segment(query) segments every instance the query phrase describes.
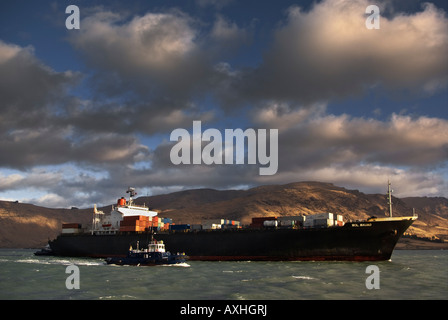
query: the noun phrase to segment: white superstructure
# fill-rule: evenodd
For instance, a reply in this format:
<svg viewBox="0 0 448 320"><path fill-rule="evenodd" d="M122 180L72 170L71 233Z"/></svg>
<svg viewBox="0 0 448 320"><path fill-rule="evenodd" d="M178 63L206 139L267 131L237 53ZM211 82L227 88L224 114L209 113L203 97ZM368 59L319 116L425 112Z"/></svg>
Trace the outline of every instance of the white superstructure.
<svg viewBox="0 0 448 320"><path fill-rule="evenodd" d="M154 211L150 211L148 207L144 206L136 205L133 202L133 197L137 194L134 188L129 187L126 193L130 193L128 202L124 197L118 199L116 206L112 205L111 213L107 214L97 210L96 205L94 207L93 219L92 224L92 234L97 234L114 233L119 231L121 222L125 216L146 216L151 218L158 215L158 213Z"/></svg>

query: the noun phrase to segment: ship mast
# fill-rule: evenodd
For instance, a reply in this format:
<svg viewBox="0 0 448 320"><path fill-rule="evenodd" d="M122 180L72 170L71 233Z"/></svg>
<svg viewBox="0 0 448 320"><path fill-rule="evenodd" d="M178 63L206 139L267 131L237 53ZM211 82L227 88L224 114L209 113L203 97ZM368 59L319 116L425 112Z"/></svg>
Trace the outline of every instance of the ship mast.
<svg viewBox="0 0 448 320"><path fill-rule="evenodd" d="M392 216L392 194L393 190L391 188L391 184L389 179L388 181L388 193L387 198L389 206L389 214L391 218Z"/></svg>
<svg viewBox="0 0 448 320"><path fill-rule="evenodd" d="M129 193L129 204L130 206L133 205L133 198L136 194L137 196L137 192L135 192L135 188L131 187L128 187L128 191L127 189L126 193Z"/></svg>

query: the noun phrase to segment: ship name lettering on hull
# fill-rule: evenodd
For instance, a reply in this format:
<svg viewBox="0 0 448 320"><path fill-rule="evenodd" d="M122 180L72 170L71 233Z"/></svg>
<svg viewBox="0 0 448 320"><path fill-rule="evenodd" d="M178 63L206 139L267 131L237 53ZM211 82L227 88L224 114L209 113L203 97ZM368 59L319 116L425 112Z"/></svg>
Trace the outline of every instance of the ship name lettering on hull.
<svg viewBox="0 0 448 320"><path fill-rule="evenodd" d="M370 223L363 223L357 224L359 223L354 223L353 222L352 227L370 227L373 225Z"/></svg>

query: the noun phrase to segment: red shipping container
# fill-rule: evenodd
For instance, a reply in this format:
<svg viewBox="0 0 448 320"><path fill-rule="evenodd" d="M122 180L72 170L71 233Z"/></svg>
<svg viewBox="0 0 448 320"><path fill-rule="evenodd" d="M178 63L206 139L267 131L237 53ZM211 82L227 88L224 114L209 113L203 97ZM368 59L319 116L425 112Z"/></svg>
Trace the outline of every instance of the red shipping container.
<svg viewBox="0 0 448 320"><path fill-rule="evenodd" d="M137 221L131 221L123 220L122 222L121 220L120 226L135 226L137 225Z"/></svg>
<svg viewBox="0 0 448 320"><path fill-rule="evenodd" d="M140 215L136 215L134 216L126 216L122 219L128 221L144 220L148 220L149 217Z"/></svg>
<svg viewBox="0 0 448 320"><path fill-rule="evenodd" d="M62 223L62 228L72 228L77 229L81 228L81 224L75 223L64 223L63 225Z"/></svg>

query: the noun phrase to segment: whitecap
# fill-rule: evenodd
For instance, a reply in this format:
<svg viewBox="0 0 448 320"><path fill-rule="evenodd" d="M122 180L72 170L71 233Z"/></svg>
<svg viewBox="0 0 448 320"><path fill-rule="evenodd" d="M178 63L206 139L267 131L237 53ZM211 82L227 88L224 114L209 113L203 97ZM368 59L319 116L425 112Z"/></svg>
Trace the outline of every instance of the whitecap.
<svg viewBox="0 0 448 320"><path fill-rule="evenodd" d="M184 262L184 263L168 264L163 264L159 266L174 267L190 267L190 265L189 264Z"/></svg>
<svg viewBox="0 0 448 320"><path fill-rule="evenodd" d="M307 276L291 276L296 279L307 280L316 280L315 278Z"/></svg>

